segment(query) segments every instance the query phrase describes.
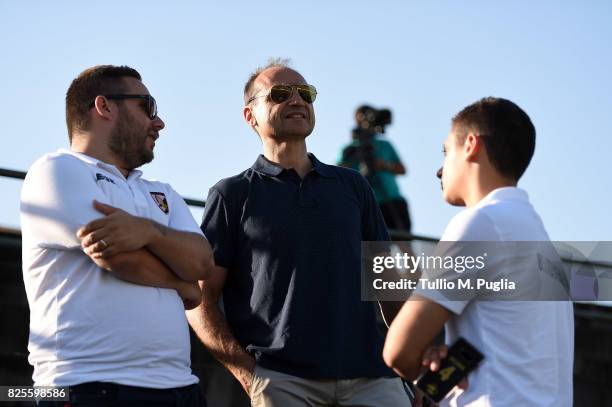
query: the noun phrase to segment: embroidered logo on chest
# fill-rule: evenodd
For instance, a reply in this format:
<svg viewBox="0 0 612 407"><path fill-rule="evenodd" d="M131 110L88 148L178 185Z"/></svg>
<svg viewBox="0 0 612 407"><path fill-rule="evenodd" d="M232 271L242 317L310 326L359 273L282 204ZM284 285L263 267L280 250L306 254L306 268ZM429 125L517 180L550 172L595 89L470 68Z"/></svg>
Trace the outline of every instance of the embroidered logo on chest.
<svg viewBox="0 0 612 407"><path fill-rule="evenodd" d="M167 200L165 194L161 192L150 192L150 194L157 205L160 209L160 210L166 214L170 213L169 212L169 208Z"/></svg>
<svg viewBox="0 0 612 407"><path fill-rule="evenodd" d="M105 181L115 184L115 181L112 179L100 173L96 173L96 181L104 180Z"/></svg>

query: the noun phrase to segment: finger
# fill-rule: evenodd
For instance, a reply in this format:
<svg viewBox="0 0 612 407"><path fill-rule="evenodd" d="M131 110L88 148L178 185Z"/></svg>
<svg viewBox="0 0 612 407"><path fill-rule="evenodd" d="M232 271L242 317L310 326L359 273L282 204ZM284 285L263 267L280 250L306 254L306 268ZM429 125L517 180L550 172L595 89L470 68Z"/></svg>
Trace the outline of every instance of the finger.
<svg viewBox="0 0 612 407"><path fill-rule="evenodd" d="M422 366L429 366L429 365L431 362L431 348L427 348L424 352L422 358Z"/></svg>
<svg viewBox="0 0 612 407"><path fill-rule="evenodd" d="M441 345L439 346L434 348L434 350L433 354L431 358L432 362L430 366L431 371L436 371L440 368L441 362L441 361L447 357L448 349L449 348L445 345Z"/></svg>
<svg viewBox="0 0 612 407"><path fill-rule="evenodd" d="M92 255L96 253L100 253L109 247L109 244L103 239L101 239L86 247L88 254Z"/></svg>
<svg viewBox="0 0 612 407"><path fill-rule="evenodd" d="M99 252L93 253L90 255L94 258L102 258L100 259L108 258L112 257L116 252L116 251L113 247L109 247Z"/></svg>
<svg viewBox="0 0 612 407"><path fill-rule="evenodd" d="M94 208L105 215L108 215L113 213L119 210L119 209L110 205L102 203L94 199L93 204Z"/></svg>
<svg viewBox="0 0 612 407"><path fill-rule="evenodd" d="M110 246L109 241L110 234L104 229L99 229L83 237L81 241L81 246L84 248L88 248L98 243L102 243L103 248Z"/></svg>
<svg viewBox="0 0 612 407"><path fill-rule="evenodd" d="M101 218L90 222L78 230L77 235L80 239L81 238L86 235L105 226L107 222L107 218Z"/></svg>
<svg viewBox="0 0 612 407"><path fill-rule="evenodd" d="M97 242L99 239L96 234L97 233L93 232L84 236L81 240L81 246L86 249Z"/></svg>
<svg viewBox="0 0 612 407"><path fill-rule="evenodd" d="M440 358L438 354L436 353L435 352L432 356L430 366L430 370L435 371L436 371L439 369L440 365Z"/></svg>

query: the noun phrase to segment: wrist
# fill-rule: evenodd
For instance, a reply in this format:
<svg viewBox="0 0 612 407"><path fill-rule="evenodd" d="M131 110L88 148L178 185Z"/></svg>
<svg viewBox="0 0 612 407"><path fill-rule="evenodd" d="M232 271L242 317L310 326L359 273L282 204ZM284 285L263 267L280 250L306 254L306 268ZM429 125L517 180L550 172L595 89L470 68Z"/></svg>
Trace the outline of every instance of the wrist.
<svg viewBox="0 0 612 407"><path fill-rule="evenodd" d="M146 240L148 245L154 244L162 238L163 238L163 233L160 228L158 224L152 220L144 218L142 218L145 224L145 227L147 239Z"/></svg>
<svg viewBox="0 0 612 407"><path fill-rule="evenodd" d="M255 368L256 362L254 357L249 354L245 352L241 357L237 364L237 367L239 371L241 376L249 378L253 372Z"/></svg>
<svg viewBox="0 0 612 407"><path fill-rule="evenodd" d="M178 279L173 279L172 283L172 288L177 291L177 292L182 299L186 299L186 293L189 288L188 283L181 280L177 278Z"/></svg>

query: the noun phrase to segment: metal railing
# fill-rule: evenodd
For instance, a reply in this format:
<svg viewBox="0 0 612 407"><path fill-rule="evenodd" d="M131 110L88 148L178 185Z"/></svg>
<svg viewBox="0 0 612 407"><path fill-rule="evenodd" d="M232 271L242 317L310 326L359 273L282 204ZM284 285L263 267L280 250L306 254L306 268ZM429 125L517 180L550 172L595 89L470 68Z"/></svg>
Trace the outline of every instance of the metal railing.
<svg viewBox="0 0 612 407"><path fill-rule="evenodd" d="M400 230L388 230L393 240L415 240L427 242L438 242L439 239L434 237L420 235L416 235ZM4 177L24 180L27 173L23 171L13 170L4 168L0 168L0 176ZM205 201L196 199L183 197L184 201L190 206L204 208L205 206Z"/></svg>

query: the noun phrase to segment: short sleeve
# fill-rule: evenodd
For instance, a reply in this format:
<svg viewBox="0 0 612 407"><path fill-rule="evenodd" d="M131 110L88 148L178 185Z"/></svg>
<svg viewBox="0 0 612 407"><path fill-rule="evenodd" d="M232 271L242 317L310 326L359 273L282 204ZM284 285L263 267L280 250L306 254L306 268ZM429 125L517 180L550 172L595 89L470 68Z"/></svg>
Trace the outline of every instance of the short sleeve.
<svg viewBox="0 0 612 407"><path fill-rule="evenodd" d="M97 185L88 167L77 159L69 156L47 156L42 158L32 166L27 175L22 187L20 210L22 233L29 243L40 247L51 248L69 249L80 248L80 241L76 235L78 229L93 220L103 216L92 205L94 199L103 203L109 203L102 191Z"/></svg>
<svg viewBox="0 0 612 407"><path fill-rule="evenodd" d="M482 211L471 209L465 209L458 214L449 222L437 247L435 253L436 257L446 258L475 257L474 250L479 246L466 242L494 242L499 241L499 236L489 216ZM423 289L420 285L415 292L420 296L430 299L456 314L461 314L467 305L478 296L478 291L474 289L469 289L447 293L442 290L430 289ZM442 270L438 269L423 274L422 278L436 279L442 281L455 283L458 287L458 281L468 279L468 273L464 274L458 273L451 268ZM469 278L473 281L481 275L477 273L469 275Z"/></svg>
<svg viewBox="0 0 612 407"><path fill-rule="evenodd" d="M376 158L393 163L397 164L401 164L401 160L400 160L399 156L393 147L393 145L386 140L376 139L374 144L376 153Z"/></svg>
<svg viewBox="0 0 612 407"><path fill-rule="evenodd" d="M386 161L388 161L394 163L401 163L399 156L394 148L391 143L386 140L380 140L380 145L383 149L383 153L381 158L382 158Z"/></svg>
<svg viewBox="0 0 612 407"><path fill-rule="evenodd" d="M203 234L201 230L198 226L188 206L185 201L173 188L168 185L170 200L169 207L170 205L170 216L168 225L170 228L182 231L195 233L201 235Z"/></svg>
<svg viewBox="0 0 612 407"><path fill-rule="evenodd" d="M216 264L227 269L231 268L234 264L236 246L232 234L235 229L232 223L238 221L231 218L231 213L224 198L214 186L209 191L201 226L201 230L206 236L212 248Z"/></svg>
<svg viewBox="0 0 612 407"><path fill-rule="evenodd" d="M467 306L477 295L477 290L473 289L461 289L459 288L448 290L443 289L451 284L455 287L460 287L459 282L468 279L474 282L478 273L459 273L451 267L447 268L437 266L431 269L427 269L423 270L415 293L422 297L428 298L459 316ZM438 244L433 257L444 259L462 257L468 253L463 253L470 247L458 242L442 242ZM429 282L434 285L429 287L428 283L422 283L425 281Z"/></svg>

